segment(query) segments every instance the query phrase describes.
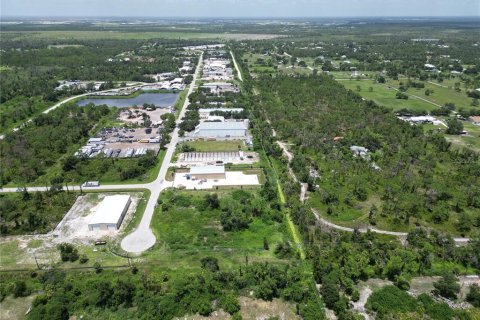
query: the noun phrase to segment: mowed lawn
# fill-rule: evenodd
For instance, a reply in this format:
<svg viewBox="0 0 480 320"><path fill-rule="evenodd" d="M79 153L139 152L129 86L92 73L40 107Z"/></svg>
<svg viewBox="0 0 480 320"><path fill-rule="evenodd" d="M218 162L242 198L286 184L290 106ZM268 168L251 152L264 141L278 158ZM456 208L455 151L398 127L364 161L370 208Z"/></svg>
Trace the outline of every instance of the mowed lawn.
<svg viewBox="0 0 480 320"><path fill-rule="evenodd" d="M461 92L457 92L451 85L451 83L438 83L433 81L431 82L423 82L426 88L409 88L406 93L416 95L432 102L438 104L442 106L448 103L455 103L457 110L461 108L466 109L472 109L471 105L472 99L467 96L464 88L461 89ZM389 85L390 84L398 88L399 85L399 81L389 81ZM433 93L428 96L424 94L427 89L433 90ZM407 80L399 80L405 82Z"/></svg>
<svg viewBox="0 0 480 320"><path fill-rule="evenodd" d="M373 81L365 80L347 80L343 81L338 81L348 89L356 92L366 99L374 101L379 105L382 105L395 111L404 108L421 111L422 110L429 111L439 108L434 105L418 99L411 97L407 100L401 99L396 99L396 91L394 89L388 88L386 84L373 83ZM359 92L357 86L361 87ZM374 90L370 91L370 86ZM411 89L412 94L416 94Z"/></svg>
<svg viewBox="0 0 480 320"><path fill-rule="evenodd" d="M450 142L457 146L469 148L477 152L480 152L480 126L474 125L469 121L463 121L464 129L469 134L465 135L446 135L446 139Z"/></svg>
<svg viewBox="0 0 480 320"><path fill-rule="evenodd" d="M142 257L151 263L160 265L169 269L194 269L199 268L201 258L212 255L218 259L222 268L231 268L238 264L244 263L247 255L250 262L257 261L280 262L282 261L274 256L274 249L277 243L288 240L283 223L274 222L260 217L254 218L247 229L239 231L224 231L221 222L221 209L207 209L202 211L199 207L204 195L210 192L204 191L181 191L181 194L191 200L185 207L185 203L171 206L166 210L159 207L156 211L151 226L157 238L157 244ZM215 190L220 198L229 194L231 190ZM269 250L265 250L263 246L264 238L269 242Z"/></svg>
<svg viewBox="0 0 480 320"><path fill-rule="evenodd" d="M195 151L202 152L222 152L235 151L244 150L244 151L248 149L245 144L243 140L231 140L219 141L195 140L197 141L183 142L188 146L195 149Z"/></svg>

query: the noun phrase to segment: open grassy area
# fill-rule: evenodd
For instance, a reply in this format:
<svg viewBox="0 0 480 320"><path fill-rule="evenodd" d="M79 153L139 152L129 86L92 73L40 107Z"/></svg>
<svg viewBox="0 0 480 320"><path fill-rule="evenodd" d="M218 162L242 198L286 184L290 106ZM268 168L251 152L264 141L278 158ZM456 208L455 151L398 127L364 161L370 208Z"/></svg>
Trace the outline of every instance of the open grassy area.
<svg viewBox="0 0 480 320"><path fill-rule="evenodd" d="M469 121L463 121L464 129L469 134L465 135L445 135L446 139L454 144L454 146L461 147L466 147L471 149L477 152L480 152L480 126L474 125Z"/></svg>
<svg viewBox="0 0 480 320"><path fill-rule="evenodd" d="M405 93L416 95L434 103L438 104L442 106L448 103L455 103L457 109L463 108L464 109L469 109L473 108L470 106L472 99L467 96L463 87L460 92L455 91L453 87L443 83L433 82L428 82L424 82L425 88L409 88ZM408 81L402 79L398 81L389 80L388 83L398 88L400 81L405 83ZM433 90L433 93L427 96L424 92L428 89Z"/></svg>
<svg viewBox="0 0 480 320"><path fill-rule="evenodd" d="M428 103L424 101L411 97L407 100L399 99L395 97L397 91L388 88L386 84L380 84L373 81L363 80L347 80L339 82L346 87L346 88L356 92L364 98L368 100L372 100L378 104L392 109L393 110L397 110L405 108L413 110L422 110L429 111L439 108L434 105ZM357 86L361 87L359 92ZM371 87L373 91L369 91Z"/></svg>
<svg viewBox="0 0 480 320"><path fill-rule="evenodd" d="M27 31L3 32L4 35L9 38L15 40L28 40L43 39L52 40L56 39L63 40L100 40L107 39L111 40L140 39L155 39L159 38L166 39L211 39L232 40L265 39L278 37L277 35L261 34L231 33L210 33L181 31L173 32L163 31L130 32L114 31L91 31L64 30L60 31L34 31L36 32Z"/></svg>
<svg viewBox="0 0 480 320"><path fill-rule="evenodd" d="M193 141L184 142L188 147L193 148L199 152L218 152L222 151L226 152L243 150L244 152L248 149L243 140L232 140L218 141L198 140Z"/></svg>
<svg viewBox="0 0 480 320"><path fill-rule="evenodd" d="M17 320L26 318L26 314L35 298L35 295L29 295L31 296L15 298L13 296L7 297L0 304L0 320Z"/></svg>
<svg viewBox="0 0 480 320"><path fill-rule="evenodd" d="M204 256L216 256L223 268L231 268L238 263L244 263L247 255L249 261L264 261L281 262L273 253L276 244L288 239L285 233L285 227L283 223L278 223L262 217L254 217L248 228L238 231L223 231L221 220L221 211L216 209L202 209L203 197L211 192L205 191L178 191L174 194L164 194L159 198L165 201L174 197L174 205L160 206L154 216L151 227L157 237L157 244L142 257L144 259L171 269L183 268L188 269L201 267L198 262ZM233 192L242 192L227 190L215 190L222 202L222 198L229 199ZM270 249L264 250L263 243L265 237L268 241ZM256 191L248 191L252 194Z"/></svg>

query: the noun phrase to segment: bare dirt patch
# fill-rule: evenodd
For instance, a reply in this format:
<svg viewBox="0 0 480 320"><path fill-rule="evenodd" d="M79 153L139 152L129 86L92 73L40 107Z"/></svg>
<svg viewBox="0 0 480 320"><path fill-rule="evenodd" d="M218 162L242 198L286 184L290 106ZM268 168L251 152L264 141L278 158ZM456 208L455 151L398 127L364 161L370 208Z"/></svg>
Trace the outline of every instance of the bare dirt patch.
<svg viewBox="0 0 480 320"><path fill-rule="evenodd" d="M125 108L120 111L118 118L120 121L131 124L135 124L142 125L144 121L142 114L144 113L149 116L150 120L154 123L161 120L161 115L165 114L170 113L170 108L157 108L153 110L148 110L140 108Z"/></svg>
<svg viewBox="0 0 480 320"><path fill-rule="evenodd" d="M268 319L272 317L277 317L281 320L301 319L295 312L295 305L280 299L274 299L271 301L265 301L257 299L253 299L245 297L240 297L241 313L243 320L264 320Z"/></svg>
<svg viewBox="0 0 480 320"><path fill-rule="evenodd" d="M0 320L12 320L25 319L25 315L32 303L35 297L36 296L32 295L31 296L20 298L7 297L5 300L0 303Z"/></svg>
<svg viewBox="0 0 480 320"><path fill-rule="evenodd" d="M35 259L41 264L47 261L55 261L59 259L59 254L56 246L61 243L70 243L78 245L89 245L98 240L109 240L114 241L120 237L129 223L132 219L137 207L139 201L142 197L143 193L137 192L135 193L117 193L120 194L129 194L132 201L126 214L123 222L119 230L108 230L90 231L88 228L88 223L102 199L106 196L112 194L102 193L89 193L83 196L79 196L72 207L53 231L46 234L34 235L13 236L2 238L0 244L2 247L2 256L0 260L0 268L7 268L36 265Z"/></svg>
<svg viewBox="0 0 480 320"><path fill-rule="evenodd" d="M241 308L240 313L243 320L266 320L273 317L276 317L280 320L298 320L302 319L295 313L295 305L280 299L274 299L271 301L267 301L245 297L239 297L239 300ZM228 320L232 318L229 314L222 310L212 312L210 316L206 317L199 315L194 315L184 316L180 318L174 318L177 320Z"/></svg>

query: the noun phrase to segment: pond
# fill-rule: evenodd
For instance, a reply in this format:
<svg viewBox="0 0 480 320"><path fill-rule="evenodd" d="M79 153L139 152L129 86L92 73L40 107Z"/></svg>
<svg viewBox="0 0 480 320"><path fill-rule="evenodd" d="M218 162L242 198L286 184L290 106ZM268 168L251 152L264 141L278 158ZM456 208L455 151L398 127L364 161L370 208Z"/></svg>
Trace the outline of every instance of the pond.
<svg viewBox="0 0 480 320"><path fill-rule="evenodd" d="M90 103L97 105L106 105L110 107L116 107L123 108L130 107L136 105L140 107L145 103L152 104L158 107L164 107L173 106L179 97L179 93L144 93L132 98L90 98L84 99L77 101L77 106L84 106Z"/></svg>

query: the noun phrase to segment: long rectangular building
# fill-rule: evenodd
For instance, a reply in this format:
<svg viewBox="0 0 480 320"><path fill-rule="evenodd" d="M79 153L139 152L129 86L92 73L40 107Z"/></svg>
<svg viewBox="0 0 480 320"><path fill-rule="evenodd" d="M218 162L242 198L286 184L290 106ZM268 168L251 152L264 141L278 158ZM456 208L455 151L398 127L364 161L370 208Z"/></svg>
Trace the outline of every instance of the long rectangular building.
<svg viewBox="0 0 480 320"><path fill-rule="evenodd" d="M209 138L231 138L229 137L245 138L247 135L248 121L243 121L239 122L202 122L196 127L192 137Z"/></svg>
<svg viewBox="0 0 480 320"><path fill-rule="evenodd" d="M88 225L89 230L93 231L98 230L117 230L119 229L131 202L131 199L129 195L115 195L113 196L106 196L98 207L90 221Z"/></svg>

